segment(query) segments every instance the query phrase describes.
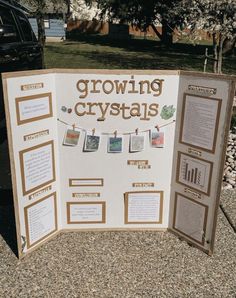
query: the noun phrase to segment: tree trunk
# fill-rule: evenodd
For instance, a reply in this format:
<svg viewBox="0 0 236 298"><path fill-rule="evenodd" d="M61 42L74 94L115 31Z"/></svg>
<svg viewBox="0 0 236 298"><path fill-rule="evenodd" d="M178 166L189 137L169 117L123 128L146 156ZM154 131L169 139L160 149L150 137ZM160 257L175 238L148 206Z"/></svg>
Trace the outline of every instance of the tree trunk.
<svg viewBox="0 0 236 298"><path fill-rule="evenodd" d="M159 39L162 40L162 36L157 29L154 24L151 24L151 26L153 30Z"/></svg>
<svg viewBox="0 0 236 298"><path fill-rule="evenodd" d="M164 21L163 19L162 24L162 39L161 39L164 44L168 46L171 45L172 45L173 41L173 30L165 19Z"/></svg>
<svg viewBox="0 0 236 298"><path fill-rule="evenodd" d="M40 13L38 13L36 17L38 28L38 40L39 42L42 46L43 47L45 46L45 42L46 38L45 32L44 19L42 14Z"/></svg>
<svg viewBox="0 0 236 298"><path fill-rule="evenodd" d="M220 33L219 40L218 55L218 63L217 72L218 74L222 74L222 70L223 54L223 47L224 39L222 35L222 33Z"/></svg>
<svg viewBox="0 0 236 298"><path fill-rule="evenodd" d="M151 26L153 30L162 43L168 46L168 45L172 45L173 41L173 31L172 29L169 25L167 21L163 20L162 23L162 34L158 31L154 24L151 24Z"/></svg>
<svg viewBox="0 0 236 298"><path fill-rule="evenodd" d="M44 20L43 15L41 14L37 14L36 19L38 27L38 40L42 47L42 68L45 68L44 53L44 49L46 37L45 33Z"/></svg>
<svg viewBox="0 0 236 298"><path fill-rule="evenodd" d="M213 69L214 73L217 73L218 61L217 45L217 42L216 33L213 33L213 58L214 60L213 65Z"/></svg>
<svg viewBox="0 0 236 298"><path fill-rule="evenodd" d="M236 35L233 39L225 38L224 42L223 43L223 54L228 54L230 55L233 51L235 47L236 43Z"/></svg>
<svg viewBox="0 0 236 298"><path fill-rule="evenodd" d="M37 7L35 12L38 29L38 40L40 44L44 47L46 38L45 32L44 19L45 12L46 8L46 0L36 0Z"/></svg>
<svg viewBox="0 0 236 298"><path fill-rule="evenodd" d="M71 1L69 0L64 1L66 2L67 10L65 20L66 24L67 23L71 16Z"/></svg>

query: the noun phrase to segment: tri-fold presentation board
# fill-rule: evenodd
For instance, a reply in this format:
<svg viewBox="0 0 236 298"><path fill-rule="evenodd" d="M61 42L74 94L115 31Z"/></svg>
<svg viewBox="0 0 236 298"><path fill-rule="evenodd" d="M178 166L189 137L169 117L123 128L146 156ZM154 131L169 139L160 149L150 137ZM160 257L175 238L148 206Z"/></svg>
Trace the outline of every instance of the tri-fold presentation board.
<svg viewBox="0 0 236 298"><path fill-rule="evenodd" d="M77 70L53 69L48 70L7 73L3 74L4 99L7 122L19 258L23 257L61 231L70 230L168 230L209 254L213 252L216 224L228 131L235 88L235 77L178 71L117 70Z"/></svg>

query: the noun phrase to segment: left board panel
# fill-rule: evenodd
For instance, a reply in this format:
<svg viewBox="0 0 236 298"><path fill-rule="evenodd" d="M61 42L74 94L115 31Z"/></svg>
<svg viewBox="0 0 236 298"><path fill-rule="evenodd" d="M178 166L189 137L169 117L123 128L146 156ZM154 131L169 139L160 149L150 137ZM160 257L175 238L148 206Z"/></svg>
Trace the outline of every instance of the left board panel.
<svg viewBox="0 0 236 298"><path fill-rule="evenodd" d="M21 73L3 74L3 81L5 107L11 167L17 239L18 253L19 258L21 258L47 240L54 236L60 228L59 207L58 200L60 196L57 183L59 180L59 174L57 162L57 133L56 100L55 81L54 74L37 74L34 72Z"/></svg>

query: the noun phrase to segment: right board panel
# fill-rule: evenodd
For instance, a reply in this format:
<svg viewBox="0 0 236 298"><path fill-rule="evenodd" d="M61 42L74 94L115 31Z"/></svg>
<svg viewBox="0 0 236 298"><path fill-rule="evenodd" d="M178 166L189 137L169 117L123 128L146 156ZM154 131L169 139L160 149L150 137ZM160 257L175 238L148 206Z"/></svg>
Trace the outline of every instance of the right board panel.
<svg viewBox="0 0 236 298"><path fill-rule="evenodd" d="M219 205L222 177L223 176L225 153L230 122L233 98L235 90L235 82L228 77L219 76L215 76L181 72L180 79L176 128L173 160L172 181L170 207L169 228L170 231L211 255L213 251L215 236L217 213Z"/></svg>

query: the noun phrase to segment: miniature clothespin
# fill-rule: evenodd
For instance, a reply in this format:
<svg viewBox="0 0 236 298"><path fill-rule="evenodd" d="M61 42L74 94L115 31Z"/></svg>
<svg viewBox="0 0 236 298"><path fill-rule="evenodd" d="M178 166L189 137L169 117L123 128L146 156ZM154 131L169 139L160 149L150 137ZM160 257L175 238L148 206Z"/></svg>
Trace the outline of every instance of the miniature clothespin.
<svg viewBox="0 0 236 298"><path fill-rule="evenodd" d="M139 129L137 127L135 130L136 135L138 135L138 133Z"/></svg>
<svg viewBox="0 0 236 298"><path fill-rule="evenodd" d="M92 131L92 136L94 136L95 132L95 128L93 128Z"/></svg>
<svg viewBox="0 0 236 298"><path fill-rule="evenodd" d="M115 130L114 132L114 136L116 139L117 135L117 130Z"/></svg>
<svg viewBox="0 0 236 298"><path fill-rule="evenodd" d="M155 127L159 133L160 129L158 125L156 125Z"/></svg>

